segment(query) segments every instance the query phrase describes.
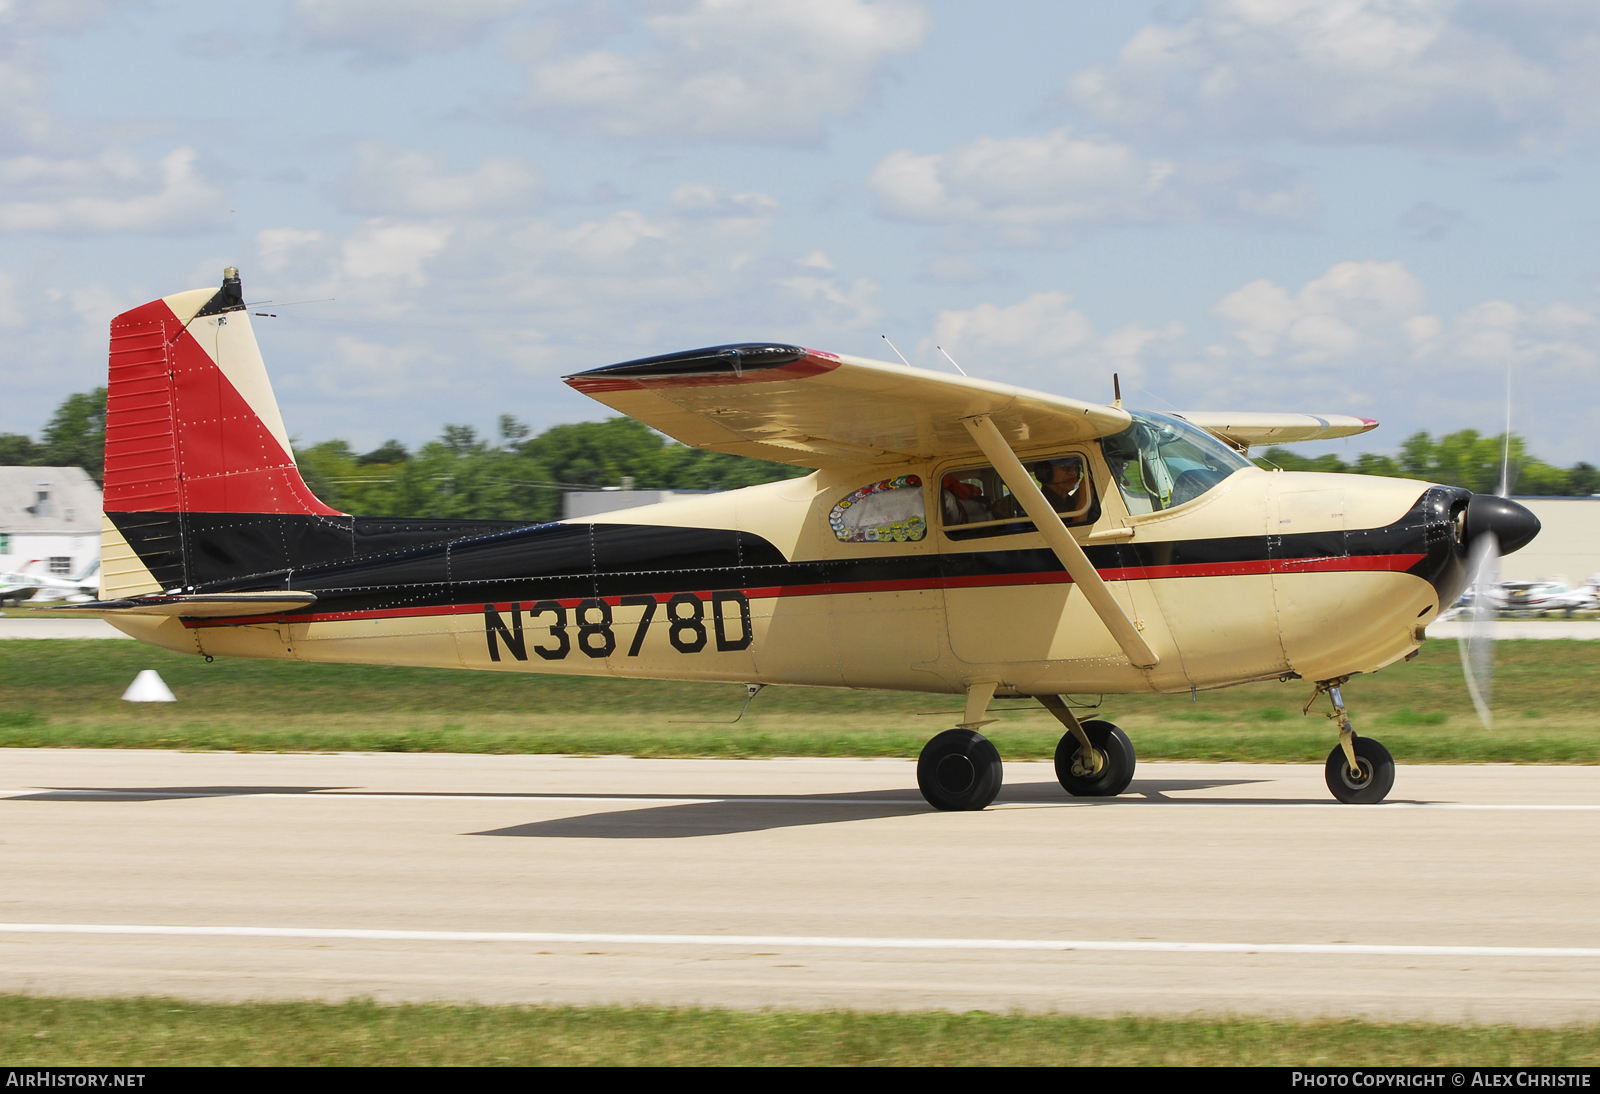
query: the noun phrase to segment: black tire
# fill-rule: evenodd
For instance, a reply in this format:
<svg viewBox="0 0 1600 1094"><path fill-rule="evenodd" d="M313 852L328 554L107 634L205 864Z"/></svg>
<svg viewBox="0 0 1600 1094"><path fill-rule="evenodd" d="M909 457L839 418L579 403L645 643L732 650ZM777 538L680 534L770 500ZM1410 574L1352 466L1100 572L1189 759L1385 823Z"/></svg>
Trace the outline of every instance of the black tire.
<svg viewBox="0 0 1600 1094"><path fill-rule="evenodd" d="M1091 776L1074 772L1074 762L1078 759L1083 746L1070 731L1061 738L1055 753L1055 767L1059 782L1070 795L1086 797L1114 797L1123 792L1131 782L1136 764L1136 755L1130 739L1117 725L1098 719L1081 723L1091 743L1105 756L1105 764L1097 775Z"/></svg>
<svg viewBox="0 0 1600 1094"><path fill-rule="evenodd" d="M1001 757L993 744L983 735L971 730L951 729L938 735L928 742L920 754L917 771L919 787L926 800L937 809L947 811L982 810L993 801L1001 789L1003 778Z"/></svg>
<svg viewBox="0 0 1600 1094"><path fill-rule="evenodd" d="M1389 751L1379 742L1371 738L1357 737L1354 746L1361 773L1360 777L1353 777L1342 746L1336 746L1329 755L1325 767L1326 782L1334 797L1347 804L1376 804L1384 800L1392 788L1395 775L1395 763Z"/></svg>

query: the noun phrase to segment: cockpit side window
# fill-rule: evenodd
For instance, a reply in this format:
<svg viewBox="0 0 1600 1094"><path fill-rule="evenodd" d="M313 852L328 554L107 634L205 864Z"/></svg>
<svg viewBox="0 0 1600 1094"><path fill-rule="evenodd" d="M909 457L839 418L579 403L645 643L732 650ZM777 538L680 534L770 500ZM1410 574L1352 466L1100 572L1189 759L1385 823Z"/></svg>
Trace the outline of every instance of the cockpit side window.
<svg viewBox="0 0 1600 1094"><path fill-rule="evenodd" d="M947 537L961 539L1014 534L1036 530L1019 501L1014 497L997 470L986 466L946 472L940 480L941 518ZM1100 509L1083 455L1069 454L1023 464L1066 525L1091 524L1099 517Z"/></svg>
<svg viewBox="0 0 1600 1094"><path fill-rule="evenodd" d="M1238 470L1252 466L1249 461L1210 434L1176 418L1134 410L1132 426L1122 432L1102 439L1102 450L1131 515L1162 511L1198 498Z"/></svg>

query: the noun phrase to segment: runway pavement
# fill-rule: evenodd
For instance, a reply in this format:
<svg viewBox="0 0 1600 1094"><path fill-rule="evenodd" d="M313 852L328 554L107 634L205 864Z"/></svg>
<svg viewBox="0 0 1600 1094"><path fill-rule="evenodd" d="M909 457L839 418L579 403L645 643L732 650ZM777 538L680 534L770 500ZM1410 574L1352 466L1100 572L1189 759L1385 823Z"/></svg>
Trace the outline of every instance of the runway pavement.
<svg viewBox="0 0 1600 1094"><path fill-rule="evenodd" d="M612 758L428 755L259 755L77 750L0 750L0 990L56 994L158 994L222 1000L293 998L581 1003L648 1002L746 1007L969 1008L1090 1013L1250 1013L1549 1023L1600 1019L1600 886L1592 863L1600 824L1600 768L1402 765L1390 805L1341 807L1327 795L1320 767L1234 764L1149 764L1116 802L1069 800L1044 764L1011 764L998 806L978 814L936 814L919 799L912 763L886 760L657 761Z"/></svg>

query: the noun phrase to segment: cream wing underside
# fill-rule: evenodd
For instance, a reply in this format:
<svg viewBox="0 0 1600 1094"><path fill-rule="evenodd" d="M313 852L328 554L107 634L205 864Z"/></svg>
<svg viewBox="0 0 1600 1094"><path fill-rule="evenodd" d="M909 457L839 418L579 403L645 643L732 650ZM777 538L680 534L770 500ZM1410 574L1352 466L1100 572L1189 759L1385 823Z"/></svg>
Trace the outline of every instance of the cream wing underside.
<svg viewBox="0 0 1600 1094"><path fill-rule="evenodd" d="M1237 448L1247 448L1253 445L1342 438L1367 432L1379 426L1376 420L1346 415L1317 415L1290 413L1183 411L1175 415L1205 430Z"/></svg>
<svg viewBox="0 0 1600 1094"><path fill-rule="evenodd" d="M1118 433L1132 422L1121 407L1090 403L989 381L775 343L747 343L687 351L608 366L565 377L571 387L690 446L814 468L869 464L891 464L981 454L962 420L988 416L1015 451L1037 450ZM1351 436L1377 427L1374 420L1350 416L1244 412L1183 412L1178 415L1236 447Z"/></svg>
<svg viewBox="0 0 1600 1094"><path fill-rule="evenodd" d="M891 464L981 453L961 420L987 414L1014 448L1030 449L1085 440L1122 431L1132 421L1124 410L980 380L779 344L759 343L697 350L597 369L564 378L570 386L691 446L814 468L869 464Z"/></svg>

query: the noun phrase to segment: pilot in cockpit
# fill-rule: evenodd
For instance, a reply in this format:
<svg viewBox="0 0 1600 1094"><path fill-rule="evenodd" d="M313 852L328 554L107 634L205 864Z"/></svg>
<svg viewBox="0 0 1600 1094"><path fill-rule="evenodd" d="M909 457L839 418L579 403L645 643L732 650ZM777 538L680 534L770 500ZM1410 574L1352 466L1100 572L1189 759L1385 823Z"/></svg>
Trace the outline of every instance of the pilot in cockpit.
<svg viewBox="0 0 1600 1094"><path fill-rule="evenodd" d="M1071 513L1083 508L1080 492L1083 479L1082 458L1074 458L1038 461L1029 468L1039 484L1042 492L1057 513Z"/></svg>

